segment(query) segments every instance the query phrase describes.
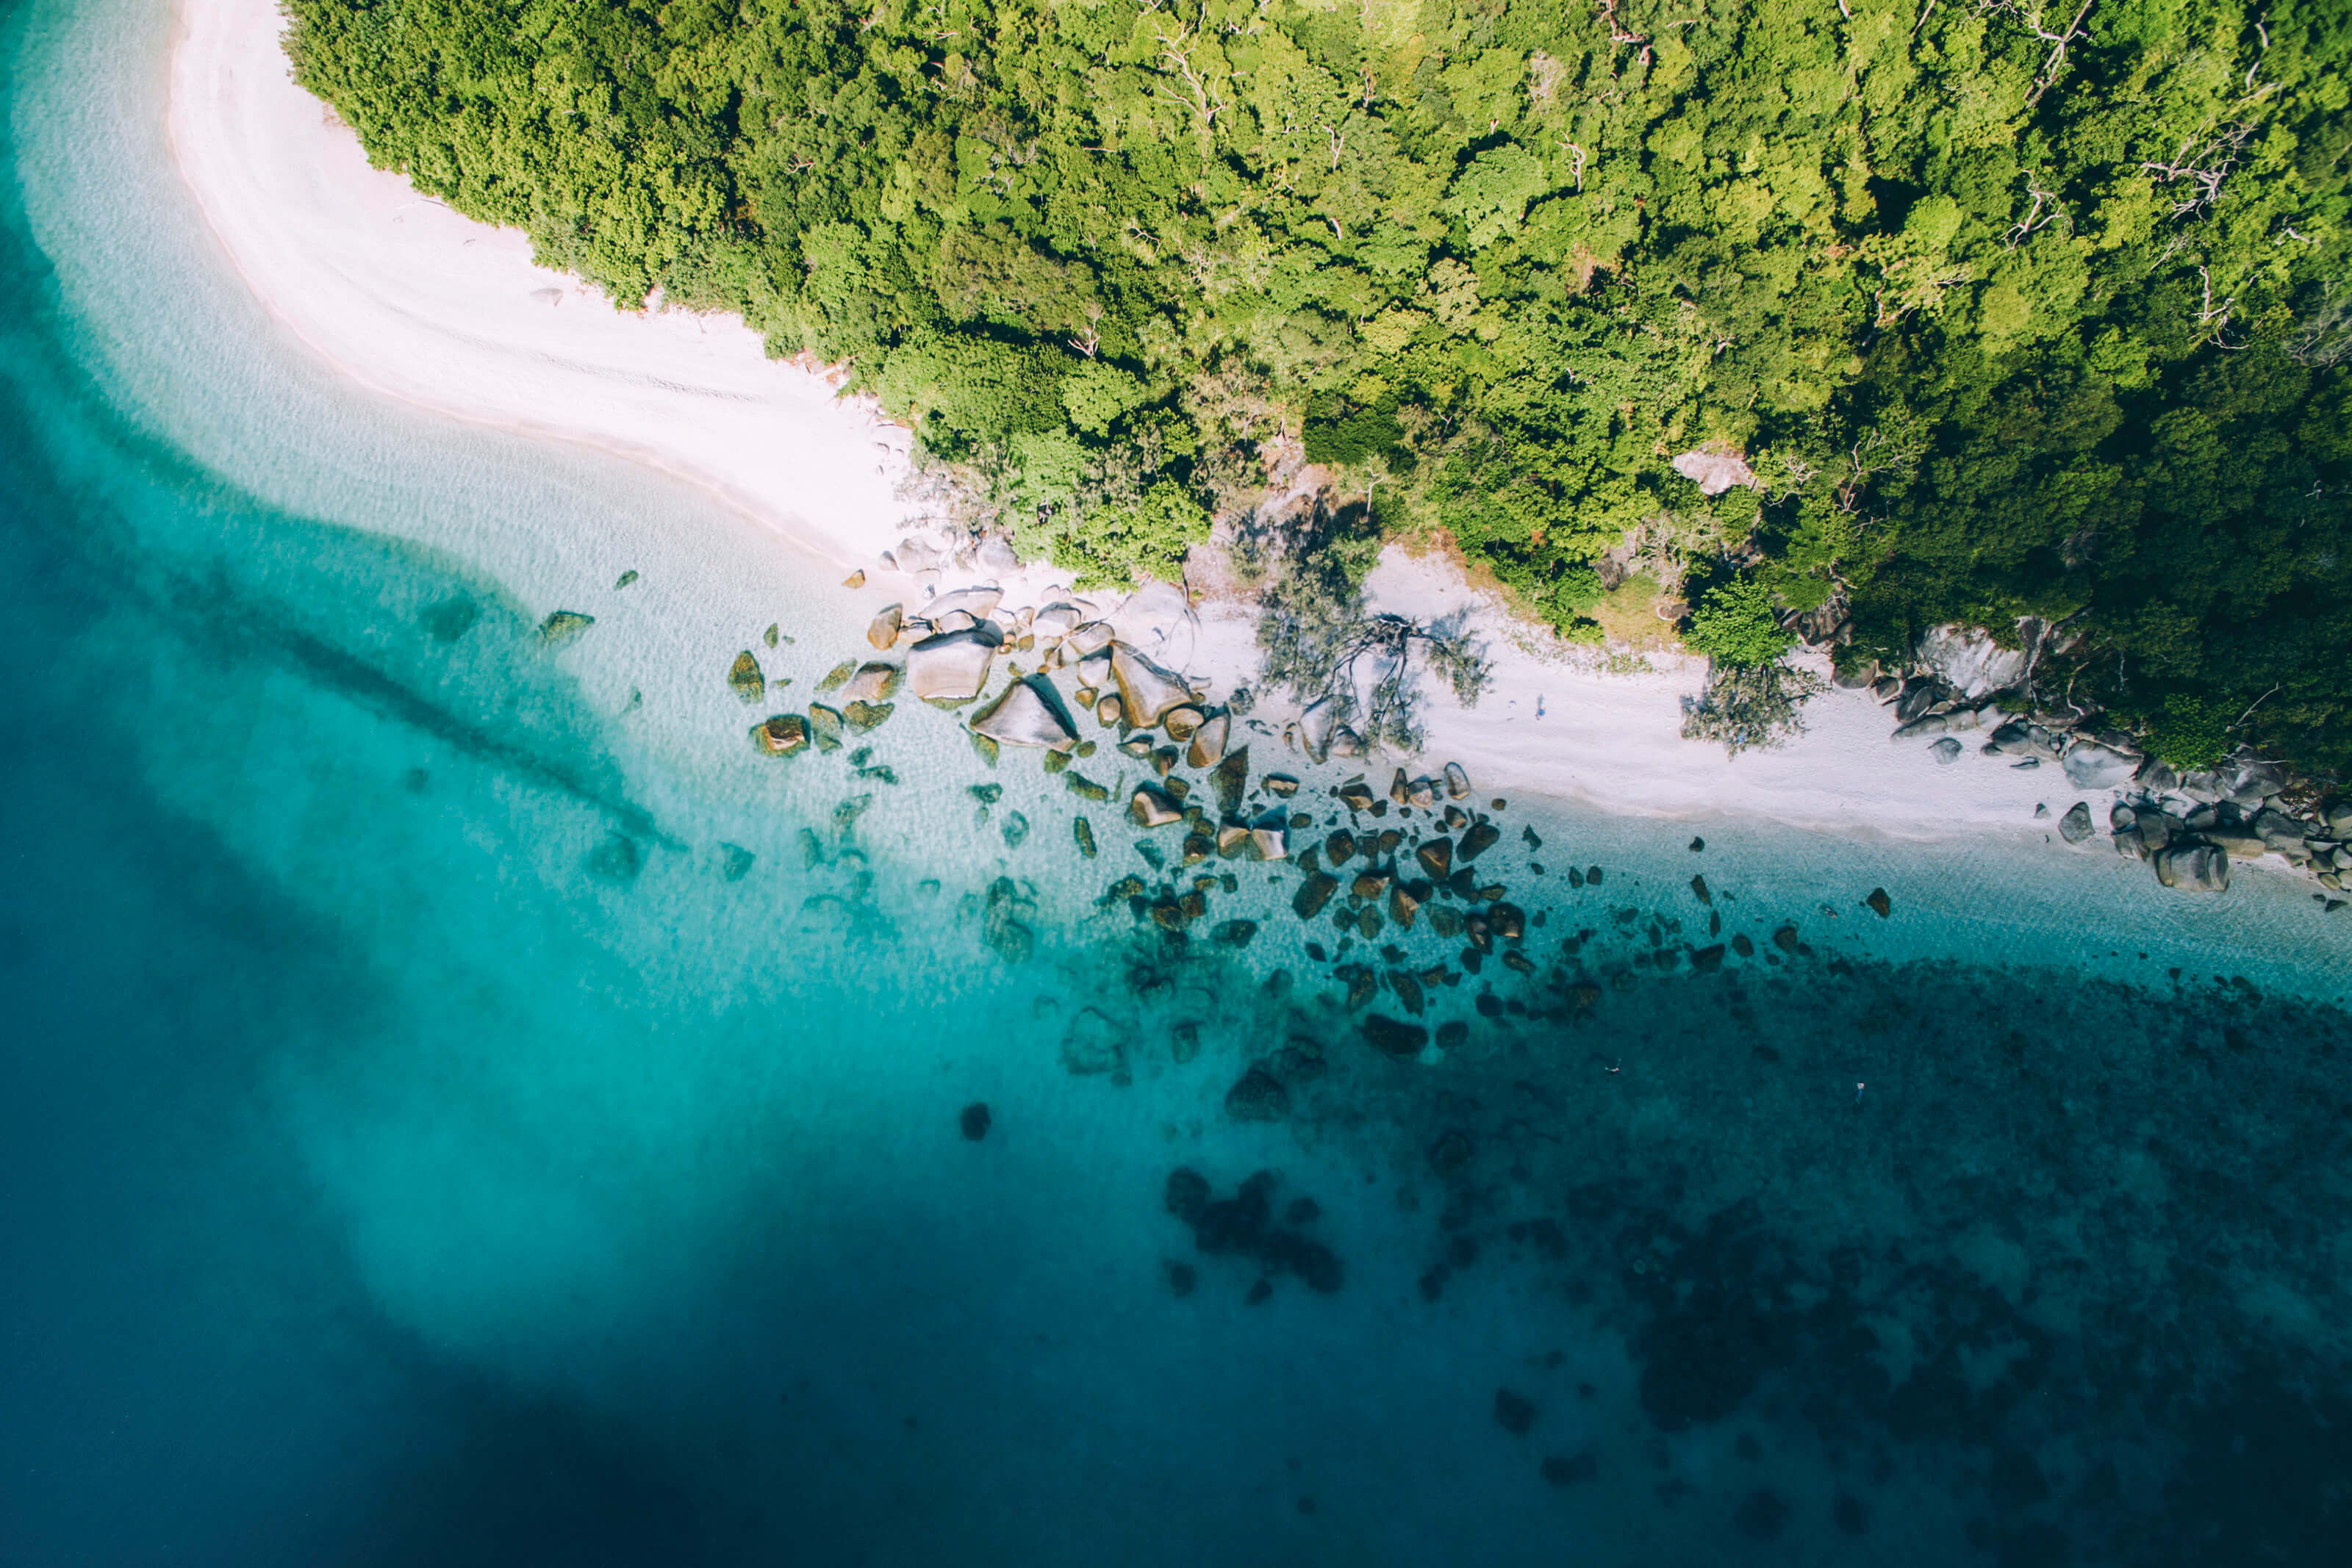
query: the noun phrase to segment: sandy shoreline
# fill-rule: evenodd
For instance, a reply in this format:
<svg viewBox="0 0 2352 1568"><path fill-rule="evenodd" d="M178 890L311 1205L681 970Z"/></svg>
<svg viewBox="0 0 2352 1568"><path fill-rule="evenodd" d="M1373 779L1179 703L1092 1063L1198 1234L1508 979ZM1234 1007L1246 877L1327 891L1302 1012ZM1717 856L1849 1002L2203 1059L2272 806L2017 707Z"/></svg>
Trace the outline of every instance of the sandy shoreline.
<svg viewBox="0 0 2352 1568"><path fill-rule="evenodd" d="M913 509L898 497L909 436L808 370L767 360L756 335L734 319L615 311L580 280L536 267L522 235L472 223L367 164L354 135L293 84L277 40L282 25L274 0L183 0L170 68L169 143L207 222L238 272L275 319L346 376L424 409L527 434L589 443L701 486L835 569L867 568L875 606L959 584L874 570L877 558L909 530ZM1389 552L1370 584L1375 603L1426 615L1470 604L1495 655L1494 682L1475 708L1433 699L1428 716L1429 765L1460 759L1484 790L1525 789L1633 814L1687 819L1737 814L1854 836L1922 840L1986 831L2031 842L2079 798L2055 766L2023 771L1970 749L1951 766L1937 766L1923 740L1890 745L1891 716L1864 693L1830 692L1809 706L1807 732L1785 748L1727 758L1718 747L1683 740L1681 699L1701 683L1696 661L1654 656L1650 674L1603 674L1589 658L1532 651L1450 566ZM1209 605L1187 626L1155 618L1154 649L1219 694L1250 678L1255 653L1245 605ZM1009 604L1045 589L1046 575L1033 570L1007 582ZM2111 790L2088 795L2102 820ZM2102 837L2077 852L2113 854Z"/></svg>

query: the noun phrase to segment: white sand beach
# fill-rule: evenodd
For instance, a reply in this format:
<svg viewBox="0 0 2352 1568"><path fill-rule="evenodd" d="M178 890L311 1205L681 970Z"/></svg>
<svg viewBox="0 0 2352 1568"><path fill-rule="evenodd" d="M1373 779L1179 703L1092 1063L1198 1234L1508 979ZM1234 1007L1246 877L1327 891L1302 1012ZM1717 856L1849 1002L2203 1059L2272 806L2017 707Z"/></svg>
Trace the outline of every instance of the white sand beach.
<svg viewBox="0 0 2352 1568"><path fill-rule="evenodd" d="M852 566L870 570L873 607L959 584L875 570L877 556L908 531L913 512L898 496L910 438L810 370L766 359L757 336L733 319L617 310L579 280L534 267L525 237L467 220L367 163L354 134L290 81L275 0L180 0L182 25L171 64L170 136L177 161L223 248L269 311L326 361L371 389L451 416L612 449L701 486L820 558L826 583ZM1605 674L1587 653L1542 650L1443 562L1390 551L1370 588L1375 603L1428 616L1472 603L1496 658L1493 683L1474 708L1439 697L1429 709L1427 767L1461 760L1481 790L1532 790L1631 813L1683 819L1748 815L1834 833L1923 840L1974 831L2057 844L2054 817L2083 796L2054 765L2022 770L1969 744L1950 765L1938 765L1924 739L1890 744L1891 716L1864 692L1829 691L1809 706L1807 731L1786 747L1737 756L1681 737L1682 698L1700 686L1698 661L1654 655L1650 673ZM1255 651L1246 604L1205 604L1187 626L1157 618L1154 646L1215 693L1249 681ZM1048 582L1035 570L1006 580L1012 604ZM2103 834L2073 853L2113 855ZM2103 826L2110 790L2090 796Z"/></svg>

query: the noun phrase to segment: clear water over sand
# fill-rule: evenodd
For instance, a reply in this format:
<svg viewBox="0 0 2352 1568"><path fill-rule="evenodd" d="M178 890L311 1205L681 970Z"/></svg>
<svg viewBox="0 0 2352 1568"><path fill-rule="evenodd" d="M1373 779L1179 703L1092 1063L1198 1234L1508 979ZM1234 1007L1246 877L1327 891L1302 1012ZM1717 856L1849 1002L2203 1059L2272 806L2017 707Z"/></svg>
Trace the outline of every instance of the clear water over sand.
<svg viewBox="0 0 2352 1568"><path fill-rule="evenodd" d="M1485 866L1528 912L1531 973L1461 974L1458 939L1297 921L1298 872L1234 862L1183 945L1104 894L1130 873L1164 885L1126 824L1016 755L986 768L948 716L903 702L867 756L756 757L743 731L859 647L853 612L783 549L698 497L595 457L417 419L344 389L283 343L211 259L160 146L162 18L139 6L50 6L15 15L0 595L11 856L0 934L10 1039L0 1067L0 1559L11 1563L1808 1563L2318 1562L2343 1531L2347 1464L2347 925L2284 880L2246 876L2224 900L2166 897L2139 867L2054 847L1853 845L1734 821L1659 825L1510 801ZM1392 1060L1370 1047L1332 962L1453 970L1416 1021L1465 1027L1444 1060ZM1253 1064L1284 1087L1280 1118L1237 1120L1225 1103ZM740 648L792 686L748 710L723 680ZM537 628L557 608L598 618L555 651ZM1689 953L1744 935L1757 951L1695 974ZM1108 785L1139 771L1108 747L1077 769ZM1243 949L1205 938L1229 918L1260 925ZM1299 797L1328 831L1329 771Z"/></svg>

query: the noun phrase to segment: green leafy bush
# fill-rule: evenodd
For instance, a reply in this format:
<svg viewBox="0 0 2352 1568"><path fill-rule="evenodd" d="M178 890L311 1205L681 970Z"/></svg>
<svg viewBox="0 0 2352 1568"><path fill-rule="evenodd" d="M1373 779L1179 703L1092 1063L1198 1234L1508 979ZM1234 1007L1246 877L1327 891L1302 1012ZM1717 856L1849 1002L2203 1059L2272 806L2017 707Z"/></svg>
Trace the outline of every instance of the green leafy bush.
<svg viewBox="0 0 2352 1568"><path fill-rule="evenodd" d="M1686 645L1718 664L1746 669L1779 659L1795 644L1795 635L1780 625L1768 589L1753 578L1736 578L1708 590L1692 613L1684 639Z"/></svg>

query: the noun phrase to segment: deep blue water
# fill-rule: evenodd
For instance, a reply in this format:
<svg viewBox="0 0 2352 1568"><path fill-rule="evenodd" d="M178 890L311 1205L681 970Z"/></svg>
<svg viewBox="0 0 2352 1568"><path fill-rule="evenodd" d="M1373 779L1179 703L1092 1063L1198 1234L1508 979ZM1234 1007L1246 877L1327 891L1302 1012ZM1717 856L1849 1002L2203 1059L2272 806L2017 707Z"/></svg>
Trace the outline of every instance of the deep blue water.
<svg viewBox="0 0 2352 1568"><path fill-rule="evenodd" d="M377 407L278 341L209 256L157 150L159 17L132 5L16 12L9 192L0 245L0 792L8 830L0 940L0 1563L2261 1563L2338 1561L2352 1466L2345 925L2288 883L2245 876L2224 902L2163 899L2139 869L2029 846L1857 846L1748 823L1650 824L1511 801L1494 873L1530 911L1529 975L1461 967L1425 931L1349 939L1455 969L1422 1019L1465 1026L1442 1062L1375 1052L1291 901L1297 873L1241 864L1213 906L1262 924L1247 949L1169 941L1106 890L1129 873L1165 883L1104 807L1098 861L1075 851L1076 799L1023 758L986 768L944 716L906 706L871 742L900 781L856 778L845 756L760 759L721 675L740 646L804 689L855 644L856 609L740 523L625 468ZM1254 1065L1283 1085L1284 1115L1239 1121L1225 1098ZM1757 948L1701 974L1684 959L1716 923ZM551 653L536 627L556 607L599 617L579 644Z"/></svg>

